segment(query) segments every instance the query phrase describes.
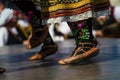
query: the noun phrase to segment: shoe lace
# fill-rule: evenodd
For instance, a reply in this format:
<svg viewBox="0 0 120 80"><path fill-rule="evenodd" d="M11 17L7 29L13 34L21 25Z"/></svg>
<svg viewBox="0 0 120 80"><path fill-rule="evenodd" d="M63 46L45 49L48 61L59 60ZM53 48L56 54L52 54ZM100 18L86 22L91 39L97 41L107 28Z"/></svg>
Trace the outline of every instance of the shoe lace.
<svg viewBox="0 0 120 80"><path fill-rule="evenodd" d="M89 42L85 42L83 43L79 43L76 47L72 54L70 55L73 56L74 56L78 54L81 54L87 51L93 47L96 47L96 44Z"/></svg>

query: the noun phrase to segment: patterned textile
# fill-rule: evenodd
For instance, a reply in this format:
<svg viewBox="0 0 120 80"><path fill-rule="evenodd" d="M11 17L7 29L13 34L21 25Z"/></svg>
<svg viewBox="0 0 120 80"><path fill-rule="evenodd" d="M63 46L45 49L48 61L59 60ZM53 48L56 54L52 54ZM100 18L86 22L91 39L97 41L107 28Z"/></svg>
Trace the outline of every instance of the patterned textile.
<svg viewBox="0 0 120 80"><path fill-rule="evenodd" d="M41 14L42 22L43 24L50 23L54 23L58 22L59 23L63 21L68 21L73 22L81 20L87 19L91 17L93 17L93 9L94 11L93 7L94 9L93 5L94 5L92 1L90 0L36 0L35 3L36 5L41 6Z"/></svg>
<svg viewBox="0 0 120 80"><path fill-rule="evenodd" d="M93 42L94 40L94 38L92 34L92 26L91 28L92 24L92 20L94 19L90 18L89 19L75 22L68 22L68 24L75 38L76 42L76 44L79 44L81 42Z"/></svg>

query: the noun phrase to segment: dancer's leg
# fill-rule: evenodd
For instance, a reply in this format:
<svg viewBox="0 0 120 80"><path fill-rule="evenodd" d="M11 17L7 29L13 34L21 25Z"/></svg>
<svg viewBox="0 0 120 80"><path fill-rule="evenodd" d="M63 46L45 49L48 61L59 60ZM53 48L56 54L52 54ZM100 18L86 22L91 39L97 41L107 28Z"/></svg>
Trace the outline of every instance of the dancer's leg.
<svg viewBox="0 0 120 80"><path fill-rule="evenodd" d="M93 36L92 31L92 20L94 19L90 18L89 19L81 21L73 22L68 22L68 24L70 27L74 36L75 36L76 46L75 50L73 52L70 57L64 59L59 61L60 64L64 64L77 63L81 61L82 61L86 60L98 54L98 50L99 51L97 47L96 49L97 43L97 42Z"/></svg>
<svg viewBox="0 0 120 80"><path fill-rule="evenodd" d="M53 54L57 52L58 48L57 44L55 43L54 42L51 37L49 33L46 38L43 42L43 45L39 52L29 58L29 60L40 60L46 58L48 56Z"/></svg>

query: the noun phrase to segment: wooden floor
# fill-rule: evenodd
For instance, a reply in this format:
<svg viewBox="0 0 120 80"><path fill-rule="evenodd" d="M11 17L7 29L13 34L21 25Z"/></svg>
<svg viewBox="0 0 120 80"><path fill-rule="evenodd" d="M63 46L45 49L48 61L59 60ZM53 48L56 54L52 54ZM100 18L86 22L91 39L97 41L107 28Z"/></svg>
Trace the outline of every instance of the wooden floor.
<svg viewBox="0 0 120 80"><path fill-rule="evenodd" d="M97 46L100 48L100 54L89 61L84 63L81 63L77 65L59 65L57 62L58 60L63 58L69 56L72 51L73 51L75 47L75 43L73 39L67 40L63 42L58 42L57 44L59 45L59 49L57 53L49 57L47 57L47 59L43 61L39 60L40 61L30 61L29 62L28 57L32 55L36 52L42 47L40 46L31 50L27 50L25 46L21 45L17 45L2 47L0 49L0 67L3 67L7 69L7 71L3 74L0 75L0 80L120 80L120 39L110 38L98 38L100 45Z"/></svg>

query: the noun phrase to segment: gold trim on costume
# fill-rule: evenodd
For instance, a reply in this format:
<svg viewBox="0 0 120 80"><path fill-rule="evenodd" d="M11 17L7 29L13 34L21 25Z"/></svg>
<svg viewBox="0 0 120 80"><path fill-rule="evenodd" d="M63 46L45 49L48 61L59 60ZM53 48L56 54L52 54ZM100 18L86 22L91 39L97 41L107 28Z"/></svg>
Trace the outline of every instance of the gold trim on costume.
<svg viewBox="0 0 120 80"><path fill-rule="evenodd" d="M91 1L89 0L83 0L75 3L67 4L59 4L59 3L55 5L48 7L42 8L41 12L50 12L55 11L60 9L64 9L62 10L67 9L72 9L80 7L87 4L91 3Z"/></svg>

